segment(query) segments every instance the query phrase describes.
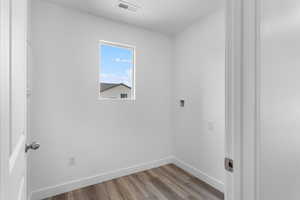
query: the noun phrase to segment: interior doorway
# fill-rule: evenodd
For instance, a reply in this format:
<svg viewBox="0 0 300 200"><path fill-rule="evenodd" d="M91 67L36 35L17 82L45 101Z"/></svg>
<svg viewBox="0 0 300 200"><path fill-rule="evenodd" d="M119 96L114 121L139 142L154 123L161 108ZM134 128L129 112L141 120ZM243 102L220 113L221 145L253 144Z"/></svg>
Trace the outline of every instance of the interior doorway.
<svg viewBox="0 0 300 200"><path fill-rule="evenodd" d="M225 103L225 55L226 33L225 23L226 15L224 1L195 1L171 3L167 1L161 6L144 3L119 1L111 5L103 0L103 7L92 1L87 3L67 1L29 1L29 38L21 42L27 45L28 65L28 82L23 87L23 93L28 99L28 131L30 138L19 144L21 150L27 140L33 150L36 144L31 141L38 141L42 148L28 156L29 163L28 178L27 192L21 193L20 198L37 199L49 198L85 187L154 168L159 172L164 165L184 174L176 179L202 180L192 187L198 188L195 193L199 195L200 185L209 188L208 191L213 191L210 198L224 198L226 179L232 179L231 172L225 172L224 165L225 153L229 159L232 155L224 150L226 142L225 131L225 107L230 105ZM125 44L121 48L134 47L135 66L130 68L132 60L120 53L108 60L116 66L127 70L112 70L110 65L103 71L105 63L99 43L102 39L112 44ZM10 102L10 80L6 79L8 87L4 92ZM109 98L99 99L104 86ZM157 193L162 199L169 198L167 193ZM10 65L8 59L6 75L10 76ZM188 191L175 192L180 198ZM178 11L178 17L174 20L174 9ZM5 101L1 101L3 107L10 104ZM11 114L11 110L6 110L6 116ZM6 196L13 192L6 189ZM131 96L134 87L134 98L127 98ZM185 173L192 175L189 179Z"/></svg>

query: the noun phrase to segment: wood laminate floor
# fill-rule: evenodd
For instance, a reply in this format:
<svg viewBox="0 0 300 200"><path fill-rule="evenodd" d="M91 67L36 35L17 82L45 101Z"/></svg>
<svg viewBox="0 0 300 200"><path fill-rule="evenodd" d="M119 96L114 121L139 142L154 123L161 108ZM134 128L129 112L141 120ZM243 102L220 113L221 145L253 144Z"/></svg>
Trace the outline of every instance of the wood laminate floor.
<svg viewBox="0 0 300 200"><path fill-rule="evenodd" d="M53 197L45 200L223 200L224 196L223 194L205 183L179 168L172 164L171 164L160 167L112 180L95 185L80 189Z"/></svg>

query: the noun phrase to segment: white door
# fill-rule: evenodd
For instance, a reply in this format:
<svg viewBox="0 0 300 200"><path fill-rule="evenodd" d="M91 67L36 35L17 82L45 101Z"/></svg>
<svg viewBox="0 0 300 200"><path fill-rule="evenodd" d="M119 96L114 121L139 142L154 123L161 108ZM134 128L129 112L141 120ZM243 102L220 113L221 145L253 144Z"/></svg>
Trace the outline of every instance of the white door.
<svg viewBox="0 0 300 200"><path fill-rule="evenodd" d="M27 42L27 0L0 0L1 27L0 40L1 50L0 54L1 58L1 72L0 70L1 82L0 88L1 94L1 108L0 112L1 116L1 144L0 148L1 156L1 192L1 200L23 200L27 199L26 190L26 173L27 167L25 150L26 138L26 97L26 75L27 61L26 56Z"/></svg>

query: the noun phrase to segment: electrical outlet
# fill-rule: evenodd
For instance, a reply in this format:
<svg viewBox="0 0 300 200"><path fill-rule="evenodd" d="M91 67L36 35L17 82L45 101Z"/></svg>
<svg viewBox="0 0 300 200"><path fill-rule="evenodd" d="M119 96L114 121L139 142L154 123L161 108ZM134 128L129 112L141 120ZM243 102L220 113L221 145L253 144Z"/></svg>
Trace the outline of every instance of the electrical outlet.
<svg viewBox="0 0 300 200"><path fill-rule="evenodd" d="M180 107L184 107L185 105L185 100L181 99L180 102Z"/></svg>

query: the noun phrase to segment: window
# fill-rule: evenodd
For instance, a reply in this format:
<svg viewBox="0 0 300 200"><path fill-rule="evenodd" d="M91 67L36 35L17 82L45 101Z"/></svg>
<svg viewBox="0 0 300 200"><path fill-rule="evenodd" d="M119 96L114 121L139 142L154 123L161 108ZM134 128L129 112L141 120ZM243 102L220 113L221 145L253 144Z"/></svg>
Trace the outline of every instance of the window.
<svg viewBox="0 0 300 200"><path fill-rule="evenodd" d="M135 99L135 76L134 78L135 70L135 48L130 46L108 42L100 41L99 46L99 59L100 57L99 66L99 95L100 99L110 99L127 100L131 100Z"/></svg>
<svg viewBox="0 0 300 200"><path fill-rule="evenodd" d="M122 98L120 99L128 98L128 94L126 93L121 93L120 97Z"/></svg>

